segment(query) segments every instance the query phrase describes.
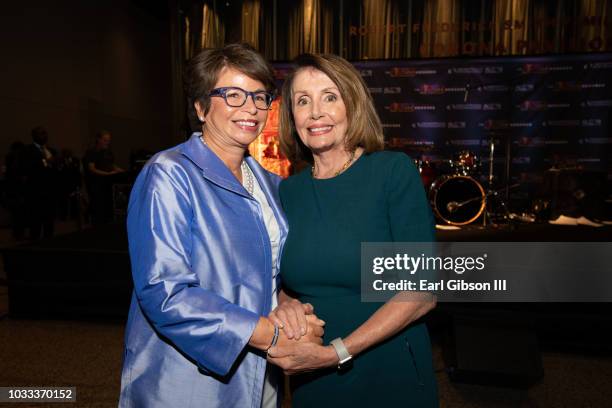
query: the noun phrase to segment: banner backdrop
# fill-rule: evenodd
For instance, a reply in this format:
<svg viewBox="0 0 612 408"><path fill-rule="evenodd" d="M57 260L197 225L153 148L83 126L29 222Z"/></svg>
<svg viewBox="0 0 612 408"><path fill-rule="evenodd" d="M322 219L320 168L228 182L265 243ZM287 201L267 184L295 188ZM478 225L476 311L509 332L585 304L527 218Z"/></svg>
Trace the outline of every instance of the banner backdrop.
<svg viewBox="0 0 612 408"><path fill-rule="evenodd" d="M597 188L602 202L609 194L612 180L611 157L610 113L612 106L612 54L581 54L538 57L508 57L498 58L362 61L354 63L368 86L384 126L387 148L405 151L415 159L430 163L436 177L453 171L448 162L463 151L468 151L477 157L481 167L471 176L483 184L487 183L490 143L494 142L494 161L495 187L500 188L507 184L520 184L510 191L510 198L516 205L527 207L546 183L551 173L561 170L592 174L599 184ZM275 67L280 84L290 69L290 65L277 63Z"/></svg>

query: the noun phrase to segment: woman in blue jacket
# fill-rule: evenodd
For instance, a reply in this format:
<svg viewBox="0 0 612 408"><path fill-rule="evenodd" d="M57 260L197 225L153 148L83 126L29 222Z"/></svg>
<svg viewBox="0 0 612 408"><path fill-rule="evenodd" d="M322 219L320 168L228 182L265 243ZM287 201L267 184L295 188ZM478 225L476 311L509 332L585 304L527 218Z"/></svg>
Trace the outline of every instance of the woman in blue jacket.
<svg viewBox="0 0 612 408"><path fill-rule="evenodd" d="M250 157L245 157L248 146L263 129L273 97L273 78L271 68L255 50L245 45L233 44L220 49L204 50L191 61L187 71L186 88L190 101L191 115L202 124L202 132L193 134L188 141L158 154L149 161L139 176L131 194L128 212L128 236L134 283L134 290L126 333L120 407L245 407L276 406L278 402L272 370L266 370L266 352L272 345L293 341L321 343L322 322L310 315L307 336L290 340L266 316L275 307L278 284L279 257L287 232L287 224L278 201L278 177L267 172Z"/></svg>

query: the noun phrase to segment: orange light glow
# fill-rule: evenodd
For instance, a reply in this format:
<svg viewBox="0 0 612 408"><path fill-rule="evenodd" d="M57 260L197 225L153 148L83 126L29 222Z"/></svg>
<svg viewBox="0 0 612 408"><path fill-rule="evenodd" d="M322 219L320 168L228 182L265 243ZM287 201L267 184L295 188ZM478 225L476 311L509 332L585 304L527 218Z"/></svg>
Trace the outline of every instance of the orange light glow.
<svg viewBox="0 0 612 408"><path fill-rule="evenodd" d="M261 133L258 137L249 147L249 154L253 157L267 170L284 178L289 177L290 163L280 150L278 130L279 124L280 99L276 99L271 105L266 125Z"/></svg>

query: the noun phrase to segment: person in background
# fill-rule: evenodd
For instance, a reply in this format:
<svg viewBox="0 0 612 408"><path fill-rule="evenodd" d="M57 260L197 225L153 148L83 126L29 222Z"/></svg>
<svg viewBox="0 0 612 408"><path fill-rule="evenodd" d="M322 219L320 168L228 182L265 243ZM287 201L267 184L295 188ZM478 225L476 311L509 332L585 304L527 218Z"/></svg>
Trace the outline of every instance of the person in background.
<svg viewBox="0 0 612 408"><path fill-rule="evenodd" d="M58 197L58 216L60 220L73 219L78 216L79 202L79 194L81 186L81 166L79 160L75 157L70 149L62 149L59 157L57 161L58 185L59 192Z"/></svg>
<svg viewBox="0 0 612 408"><path fill-rule="evenodd" d="M104 130L100 130L96 135L94 148L88 149L83 159L83 165L85 176L85 183L89 199L89 211L93 225L98 225L107 223L111 221L113 216L113 207L112 186L115 180L115 176L125 171L115 164L115 158L110 146L112 139L111 132Z"/></svg>
<svg viewBox="0 0 612 408"><path fill-rule="evenodd" d="M231 44L219 49L205 49L191 60L186 71L186 89L190 116L200 130L184 143L152 156L138 176L130 197L127 227L134 288L126 332L119 407L180 408L279 407L275 369L266 364L266 351L276 344L321 344L323 322L310 313L300 340L290 339L267 316L277 303L279 261L288 228L278 198L279 177L266 171L248 154L248 147L263 130L273 97L274 79L271 66L249 45Z"/></svg>
<svg viewBox="0 0 612 408"><path fill-rule="evenodd" d="M350 63L336 55L304 55L296 61L297 69L288 76L283 85L280 126L281 147L292 162L307 161L311 166L281 182L280 198L288 220L290 232L282 255L281 270L283 281L279 308L272 313L273 320L284 325L303 316L293 305L295 297L304 304L311 304L319 317L326 321L324 344L301 347L291 344L274 347L269 351L269 361L280 366L289 374L298 374L291 378L293 407L434 407L438 405L437 389L427 328L419 319L436 305L435 297L427 292L413 298L402 292L385 303L361 303L361 242L431 242L435 238L433 219L418 172L411 159L403 153L383 151L383 132L370 95L362 78Z"/></svg>
<svg viewBox="0 0 612 408"><path fill-rule="evenodd" d="M29 229L29 239L35 240L52 237L54 230L54 222L56 209L57 187L56 156L55 151L48 147L48 134L45 128L38 126L31 131L32 143L24 148L19 163L19 176L23 182L25 206L26 223Z"/></svg>
<svg viewBox="0 0 612 408"><path fill-rule="evenodd" d="M5 158L5 164L6 206L10 216L10 220L13 239L21 242L24 238L24 233L26 225L26 211L25 206L24 183L22 175L20 174L21 162L25 145L19 141L15 141L10 145L10 149Z"/></svg>

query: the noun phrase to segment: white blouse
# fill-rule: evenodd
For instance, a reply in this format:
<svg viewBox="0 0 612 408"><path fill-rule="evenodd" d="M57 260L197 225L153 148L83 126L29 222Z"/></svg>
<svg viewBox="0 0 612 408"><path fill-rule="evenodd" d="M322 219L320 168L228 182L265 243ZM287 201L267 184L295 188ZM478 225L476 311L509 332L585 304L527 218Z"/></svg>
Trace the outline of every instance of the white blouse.
<svg viewBox="0 0 612 408"><path fill-rule="evenodd" d="M249 179L252 180L252 185L253 189L252 194L261 207L265 224L270 240L272 256L272 311L278 304L277 296L276 277L278 273L277 260L279 255L280 239L280 229L272 209L256 178L248 165L241 167L251 174L243 174L243 186L249 191ZM277 380L267 368L264 384L261 408L276 408L278 395L277 388Z"/></svg>

